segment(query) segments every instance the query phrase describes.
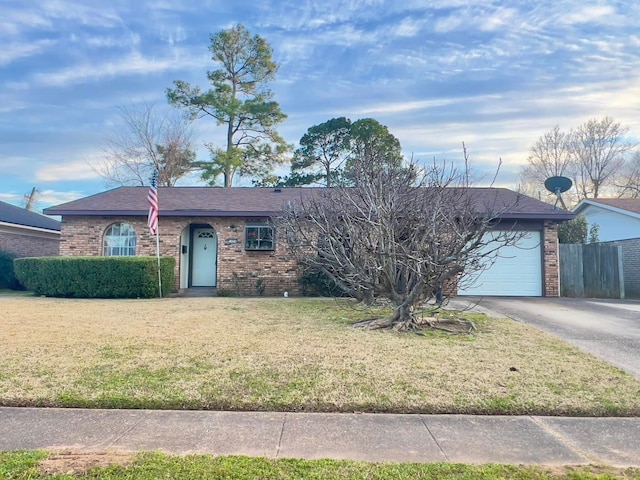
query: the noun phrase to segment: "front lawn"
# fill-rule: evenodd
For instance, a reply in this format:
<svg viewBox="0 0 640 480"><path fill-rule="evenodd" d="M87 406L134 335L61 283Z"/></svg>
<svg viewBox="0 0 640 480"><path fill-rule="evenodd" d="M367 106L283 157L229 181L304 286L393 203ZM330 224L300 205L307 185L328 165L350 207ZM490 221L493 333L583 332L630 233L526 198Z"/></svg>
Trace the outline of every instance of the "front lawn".
<svg viewBox="0 0 640 480"><path fill-rule="evenodd" d="M370 312L354 310L349 303L322 299L173 298L149 300L89 300L30 297L3 297L0 336L0 401L1 405L89 407L362 412L587 415L640 415L640 382L626 373L534 328L509 320L473 316L478 329L473 335L453 336L437 332L423 336L351 329L352 320L365 318Z"/></svg>

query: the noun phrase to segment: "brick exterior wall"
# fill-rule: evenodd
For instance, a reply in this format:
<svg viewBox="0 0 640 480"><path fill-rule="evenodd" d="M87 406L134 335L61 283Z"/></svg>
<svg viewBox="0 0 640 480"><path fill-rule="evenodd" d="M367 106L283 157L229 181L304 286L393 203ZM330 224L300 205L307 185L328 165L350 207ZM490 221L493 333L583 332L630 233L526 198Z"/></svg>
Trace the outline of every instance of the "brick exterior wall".
<svg viewBox="0 0 640 480"><path fill-rule="evenodd" d="M262 219L204 217L162 217L159 222L161 256L174 257L176 261L174 291L180 288L181 235L191 224L210 225L217 235L218 250L217 255L217 290L228 290L244 295L254 295L258 294L257 285L260 278L264 285L264 295L275 295L282 296L284 291L288 291L292 296L300 294L297 263L287 255L285 244L276 237L276 251L244 251L244 228L247 223L254 223ZM120 222L130 224L136 233L136 254L140 256L156 256L155 238L149 235L145 217L80 217L70 216L63 218L60 254L64 256L101 256L103 248L103 237L106 230L111 224Z"/></svg>
<svg viewBox="0 0 640 480"><path fill-rule="evenodd" d="M19 257L57 256L59 254L60 242L60 236L55 233L51 233L35 231L23 230L17 228L10 231L0 230L0 250L9 252Z"/></svg>
<svg viewBox="0 0 640 480"><path fill-rule="evenodd" d="M618 246L622 247L623 276L624 280L625 294L625 298L640 298L640 238L607 242L603 242L604 245Z"/></svg>
<svg viewBox="0 0 640 480"><path fill-rule="evenodd" d="M254 223L262 219L203 217L162 217L159 222L161 255L175 257L176 263L174 290L178 290L180 286L181 236L183 231L192 224L210 225L216 233L218 241L217 274L217 289L231 291L244 295L256 295L259 278L264 284L264 294L281 296L287 290L292 296L301 294L298 279L299 270L295 261L288 256L284 242L279 240L276 232L276 251L244 251L244 228L247 223ZM137 256L156 256L155 238L149 235L145 217L63 217L60 254L64 256L102 256L103 236L108 226L119 222L128 223L134 228L137 238ZM559 297L559 275L557 223L546 220L543 231L543 296ZM443 288L446 295L456 295L455 282Z"/></svg>
<svg viewBox="0 0 640 480"><path fill-rule="evenodd" d="M545 221L543 231L543 295L546 297L557 297L560 295L559 276L558 237L557 233L558 223L551 221Z"/></svg>

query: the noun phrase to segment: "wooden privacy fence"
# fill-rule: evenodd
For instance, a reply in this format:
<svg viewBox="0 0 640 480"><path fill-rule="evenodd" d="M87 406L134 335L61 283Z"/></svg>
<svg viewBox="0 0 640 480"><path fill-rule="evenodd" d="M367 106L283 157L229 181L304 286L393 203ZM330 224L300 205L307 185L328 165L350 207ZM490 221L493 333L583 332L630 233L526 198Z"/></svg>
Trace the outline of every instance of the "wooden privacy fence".
<svg viewBox="0 0 640 480"><path fill-rule="evenodd" d="M559 249L560 281L560 296L571 297L604 298L625 298L623 274L622 252L619 246L602 245L560 244Z"/></svg>

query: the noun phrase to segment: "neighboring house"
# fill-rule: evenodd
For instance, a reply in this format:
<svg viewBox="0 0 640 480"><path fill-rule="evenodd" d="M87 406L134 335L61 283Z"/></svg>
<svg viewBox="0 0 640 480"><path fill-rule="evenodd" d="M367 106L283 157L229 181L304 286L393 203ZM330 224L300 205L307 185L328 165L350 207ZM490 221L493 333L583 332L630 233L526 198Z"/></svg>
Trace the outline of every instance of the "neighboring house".
<svg viewBox="0 0 640 480"><path fill-rule="evenodd" d="M160 247L162 255L176 258L175 289L206 287L237 291L244 294L256 294L259 284L267 295L281 295L285 292L299 293L299 267L287 253L285 242L270 223L270 218L280 212L286 204L314 194L315 188L255 188L172 187L159 189L160 214L159 219ZM501 216L501 223L495 228L510 229L515 228L528 231L519 248L511 247L490 269L483 273L475 286L457 293L472 295L491 295L558 296L557 223L573 218L573 213L555 209L550 205L505 189L473 188L474 199L481 210L488 205L511 205ZM146 187L122 187L47 209L44 213L62 216L61 254L94 256L107 255L156 255L156 238L150 236L146 223L148 208Z"/></svg>
<svg viewBox="0 0 640 480"><path fill-rule="evenodd" d="M621 247L625 297L630 298L640 298L640 199L599 199L586 199L580 202L573 210L576 214L583 214L590 227L595 224L599 225L598 234L599 242Z"/></svg>
<svg viewBox="0 0 640 480"><path fill-rule="evenodd" d="M9 252L19 257L50 256L55 256L59 254L61 222L31 211L0 201L0 250Z"/></svg>
<svg viewBox="0 0 640 480"><path fill-rule="evenodd" d="M640 199L599 199L586 199L581 201L572 211L576 214L582 214L587 221L589 230L595 224L599 226L598 235L599 241L604 242L622 240L640 237Z"/></svg>

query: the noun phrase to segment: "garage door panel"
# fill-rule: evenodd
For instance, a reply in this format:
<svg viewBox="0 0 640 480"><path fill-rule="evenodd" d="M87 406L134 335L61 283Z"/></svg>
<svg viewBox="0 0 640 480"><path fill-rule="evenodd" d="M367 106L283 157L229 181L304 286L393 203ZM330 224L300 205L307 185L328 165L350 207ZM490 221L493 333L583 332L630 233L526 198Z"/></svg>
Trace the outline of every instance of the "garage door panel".
<svg viewBox="0 0 640 480"><path fill-rule="evenodd" d="M490 260L486 260L486 269L467 277L457 291L459 295L512 296L542 296L542 261L540 237L540 232L529 232L517 242L517 246L501 247L493 259L493 264ZM495 244L489 244L486 251L495 248ZM495 232L487 235L499 235L499 232Z"/></svg>

